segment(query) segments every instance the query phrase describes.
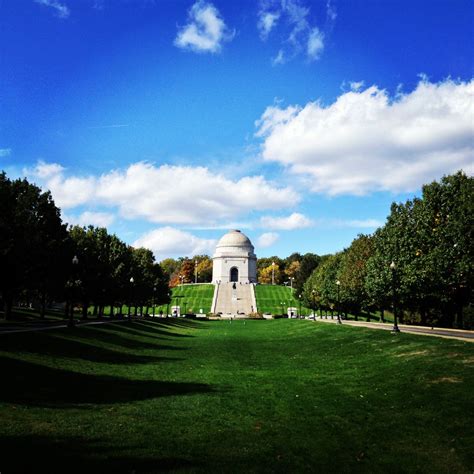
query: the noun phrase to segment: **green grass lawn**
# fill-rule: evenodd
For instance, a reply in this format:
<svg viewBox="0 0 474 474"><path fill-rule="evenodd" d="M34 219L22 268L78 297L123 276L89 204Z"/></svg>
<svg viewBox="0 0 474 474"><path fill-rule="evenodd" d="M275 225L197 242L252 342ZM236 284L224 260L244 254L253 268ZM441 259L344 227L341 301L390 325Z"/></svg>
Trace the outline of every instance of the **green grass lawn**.
<svg viewBox="0 0 474 474"><path fill-rule="evenodd" d="M177 305L181 306L182 315L185 311L189 313L199 313L202 308L204 314L210 312L214 293L214 284L186 284L173 288L172 293L172 300L169 306ZM161 311L166 315L167 305L163 305L156 307L156 315Z"/></svg>
<svg viewBox="0 0 474 474"><path fill-rule="evenodd" d="M134 473L166 471L181 472L354 472L473 473L474 347L472 343L405 334L393 335L388 332L295 320L218 322L171 319L155 321L123 322L64 330L0 335L0 359L2 382L0 389L0 472L101 472Z"/></svg>
<svg viewBox="0 0 474 474"><path fill-rule="evenodd" d="M256 285L255 289L258 311L263 313L282 314L282 306L283 308L283 313L286 314L287 308L290 307L295 307L299 312L299 303L297 298L291 288L285 286L271 285ZM301 309L302 314L306 315L310 314L311 310L302 306Z"/></svg>

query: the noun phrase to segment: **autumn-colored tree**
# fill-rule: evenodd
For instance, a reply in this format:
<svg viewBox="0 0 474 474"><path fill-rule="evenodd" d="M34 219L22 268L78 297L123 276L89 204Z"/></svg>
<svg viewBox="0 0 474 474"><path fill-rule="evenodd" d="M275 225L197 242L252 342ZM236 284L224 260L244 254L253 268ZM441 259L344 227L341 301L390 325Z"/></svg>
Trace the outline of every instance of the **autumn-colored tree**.
<svg viewBox="0 0 474 474"><path fill-rule="evenodd" d="M258 282L261 284L272 284L272 282L278 285L282 283L282 273L278 264L273 265L271 264L265 267L258 271Z"/></svg>

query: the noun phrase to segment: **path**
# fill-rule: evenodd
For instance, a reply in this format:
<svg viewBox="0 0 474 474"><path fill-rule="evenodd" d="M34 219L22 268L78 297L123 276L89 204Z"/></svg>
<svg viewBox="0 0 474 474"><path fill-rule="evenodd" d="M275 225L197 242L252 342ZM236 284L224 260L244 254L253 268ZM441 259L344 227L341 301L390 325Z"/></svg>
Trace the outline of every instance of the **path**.
<svg viewBox="0 0 474 474"><path fill-rule="evenodd" d="M399 328L401 332L421 334L422 335L435 336L474 342L474 332L467 330L450 329L446 328L428 327L399 324ZM357 326L391 331L393 327L393 324L385 323L374 323L361 321L343 320L343 325ZM317 322L337 323L337 319L335 315L334 319L326 319L319 317L315 318Z"/></svg>

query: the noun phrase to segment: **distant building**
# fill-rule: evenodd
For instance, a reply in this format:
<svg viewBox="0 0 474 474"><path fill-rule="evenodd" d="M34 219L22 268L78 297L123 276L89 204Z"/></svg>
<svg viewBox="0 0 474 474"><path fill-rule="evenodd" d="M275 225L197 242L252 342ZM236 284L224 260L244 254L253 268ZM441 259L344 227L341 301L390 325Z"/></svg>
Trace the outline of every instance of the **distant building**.
<svg viewBox="0 0 474 474"><path fill-rule="evenodd" d="M230 282L245 283L256 283L257 279L256 256L254 252L254 248L248 237L239 230L231 230L220 239L216 247L215 253L213 257L213 283L219 282L224 283Z"/></svg>

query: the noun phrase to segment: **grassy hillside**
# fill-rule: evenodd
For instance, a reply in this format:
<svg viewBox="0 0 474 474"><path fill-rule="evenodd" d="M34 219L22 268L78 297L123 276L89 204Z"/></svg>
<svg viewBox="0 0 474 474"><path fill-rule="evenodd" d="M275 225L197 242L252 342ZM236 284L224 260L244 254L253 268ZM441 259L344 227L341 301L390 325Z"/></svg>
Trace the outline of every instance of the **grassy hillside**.
<svg viewBox="0 0 474 474"><path fill-rule="evenodd" d="M282 314L282 306L284 314L286 314L286 307L296 307L299 311L299 303L297 297L294 293L291 288L285 286L271 285L256 285L255 289L258 311L263 313ZM302 306L301 309L302 314L306 315L310 313L310 310Z"/></svg>
<svg viewBox="0 0 474 474"><path fill-rule="evenodd" d="M474 417L474 347L472 343L405 334L393 335L388 332L296 320L219 322L173 319L144 322L121 322L98 326L0 336L0 369L3 375L0 396L0 440L2 448L1 472L92 472L142 473L149 472L336 472L473 473Z"/></svg>
<svg viewBox="0 0 474 474"><path fill-rule="evenodd" d="M200 309L202 309L204 314L210 312L214 291L214 285L210 284L186 284L173 288L172 293L172 300L169 306L180 305L182 314L185 312L190 312L199 313ZM166 315L167 305L157 307L156 312L158 315L161 310Z"/></svg>

